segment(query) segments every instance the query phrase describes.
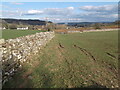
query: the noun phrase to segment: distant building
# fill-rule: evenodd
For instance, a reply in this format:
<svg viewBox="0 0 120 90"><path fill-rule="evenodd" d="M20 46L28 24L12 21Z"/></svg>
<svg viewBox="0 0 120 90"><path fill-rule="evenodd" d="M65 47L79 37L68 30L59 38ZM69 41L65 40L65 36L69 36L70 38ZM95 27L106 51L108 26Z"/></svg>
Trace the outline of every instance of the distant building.
<svg viewBox="0 0 120 90"><path fill-rule="evenodd" d="M7 28L3 27L3 30Z"/></svg>
<svg viewBox="0 0 120 90"><path fill-rule="evenodd" d="M71 29L68 27L66 27L66 29Z"/></svg>
<svg viewBox="0 0 120 90"><path fill-rule="evenodd" d="M0 31L1 30L7 29L5 27L1 28L3 27L0 27Z"/></svg>
<svg viewBox="0 0 120 90"><path fill-rule="evenodd" d="M18 30L28 30L28 27L20 27L18 28L16 29Z"/></svg>

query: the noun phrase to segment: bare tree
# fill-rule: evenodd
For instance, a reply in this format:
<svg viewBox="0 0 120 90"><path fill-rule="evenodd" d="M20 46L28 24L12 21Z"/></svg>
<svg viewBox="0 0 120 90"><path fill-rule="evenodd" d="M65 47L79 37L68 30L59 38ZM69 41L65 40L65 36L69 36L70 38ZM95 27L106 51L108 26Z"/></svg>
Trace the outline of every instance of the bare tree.
<svg viewBox="0 0 120 90"><path fill-rule="evenodd" d="M95 23L94 26L95 29L101 29L101 27L100 23Z"/></svg>

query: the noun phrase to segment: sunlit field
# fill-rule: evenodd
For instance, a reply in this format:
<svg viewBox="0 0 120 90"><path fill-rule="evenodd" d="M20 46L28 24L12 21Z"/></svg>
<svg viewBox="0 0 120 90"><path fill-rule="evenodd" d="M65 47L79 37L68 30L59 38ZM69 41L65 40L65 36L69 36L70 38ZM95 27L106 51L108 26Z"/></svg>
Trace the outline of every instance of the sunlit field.
<svg viewBox="0 0 120 90"><path fill-rule="evenodd" d="M26 63L25 64L23 68L18 71L13 78L8 81L3 87L24 88L74 88L83 87L87 88L92 87L107 87L109 88L118 87L118 80L117 76L118 66L118 62L117 58L119 53L118 50L118 31L109 31L105 32L95 32L83 33L63 34L56 34L55 38L49 43L41 50L40 51L38 55L34 56L31 60L30 64ZM16 33L21 33L18 35L25 33L23 32L27 32L23 35L30 33L36 33L36 31L15 31L14 34L12 32L9 34L9 33L4 31L3 33L3 37L7 39L9 38L9 35L14 35L11 37L17 37Z"/></svg>

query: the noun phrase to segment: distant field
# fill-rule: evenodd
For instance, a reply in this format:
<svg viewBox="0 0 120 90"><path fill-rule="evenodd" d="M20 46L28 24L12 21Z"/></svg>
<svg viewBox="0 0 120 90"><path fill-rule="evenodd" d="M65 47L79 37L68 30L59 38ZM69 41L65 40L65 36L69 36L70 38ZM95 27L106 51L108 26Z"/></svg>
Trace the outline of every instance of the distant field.
<svg viewBox="0 0 120 90"><path fill-rule="evenodd" d="M38 32L42 32L44 31L32 30L2 30L2 38L6 39L10 39L18 37L27 35L34 34Z"/></svg>
<svg viewBox="0 0 120 90"><path fill-rule="evenodd" d="M39 54L31 59L31 64L25 64L22 70L19 71L14 77L14 78L7 82L4 86L5 87L23 88L27 87L32 88L76 88L83 87L87 88L92 87L106 87L111 88L118 87L118 80L117 76L118 66L118 59L117 61L118 53L118 31L110 31L106 32L94 32L84 33L64 34L56 34L55 38L49 43L48 43L46 47L41 50Z"/></svg>

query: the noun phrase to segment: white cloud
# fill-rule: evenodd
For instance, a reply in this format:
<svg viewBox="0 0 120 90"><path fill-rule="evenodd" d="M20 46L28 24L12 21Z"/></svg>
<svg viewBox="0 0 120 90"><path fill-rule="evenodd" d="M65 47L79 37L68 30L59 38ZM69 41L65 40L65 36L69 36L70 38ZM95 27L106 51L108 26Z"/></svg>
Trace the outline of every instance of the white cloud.
<svg viewBox="0 0 120 90"><path fill-rule="evenodd" d="M12 11L8 10L2 10L2 16L5 17L9 18L10 17L17 17L15 16L19 17L22 16L22 11L16 10Z"/></svg>
<svg viewBox="0 0 120 90"><path fill-rule="evenodd" d="M53 17L47 17L48 22L49 21L58 22L78 22L85 21L81 18L76 18L70 17L72 18L68 17L55 17L51 16ZM38 18L42 20L46 20L46 17L42 18Z"/></svg>
<svg viewBox="0 0 120 90"><path fill-rule="evenodd" d="M6 8L7 9L11 8L5 5L1 4L0 4L0 9Z"/></svg>
<svg viewBox="0 0 120 90"><path fill-rule="evenodd" d="M74 10L74 7L67 7L67 9Z"/></svg>
<svg viewBox="0 0 120 90"><path fill-rule="evenodd" d="M118 18L118 14L112 14L112 17L117 18Z"/></svg>
<svg viewBox="0 0 120 90"><path fill-rule="evenodd" d="M25 3L17 2L11 2L11 4L18 5L23 5Z"/></svg>
<svg viewBox="0 0 120 90"><path fill-rule="evenodd" d="M99 17L108 18L116 18L117 19L118 18L118 14L112 14L108 15L99 15Z"/></svg>
<svg viewBox="0 0 120 90"><path fill-rule="evenodd" d="M103 5L101 6L84 6L76 8L72 7L60 8L45 8L40 10L38 9L33 9L26 11L19 10L15 10L3 11L3 16L14 16L29 17L31 18L34 17L29 15L36 15L35 18L38 18L36 17L43 19L41 20L45 20L47 19L42 17L48 17L46 18L50 21L59 22L88 22L86 21L91 22L89 21L93 22L106 21L113 21L117 20L118 15L117 6L118 5ZM81 11L82 9L82 13Z"/></svg>
<svg viewBox="0 0 120 90"><path fill-rule="evenodd" d="M29 9L28 14L42 14L43 12L44 11L36 10L30 10Z"/></svg>
<svg viewBox="0 0 120 90"><path fill-rule="evenodd" d="M63 15L61 16L65 15L69 15L73 13L74 9L74 7L68 7L66 8L46 8L42 10L28 10L27 13L23 14L26 15L36 15L40 14L53 15L61 15L59 16Z"/></svg>

